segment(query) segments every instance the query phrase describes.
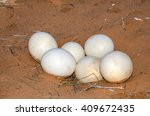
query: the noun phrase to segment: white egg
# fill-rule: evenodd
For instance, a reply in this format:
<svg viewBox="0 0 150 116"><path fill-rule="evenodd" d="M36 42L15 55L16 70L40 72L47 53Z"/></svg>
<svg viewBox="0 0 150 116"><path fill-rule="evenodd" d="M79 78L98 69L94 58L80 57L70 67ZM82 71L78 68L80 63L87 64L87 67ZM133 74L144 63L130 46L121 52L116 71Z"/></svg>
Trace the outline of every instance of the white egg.
<svg viewBox="0 0 150 116"><path fill-rule="evenodd" d="M98 34L91 36L85 43L84 47L86 55L93 56L100 58L104 56L106 54L114 50L114 46L113 42L108 36L101 34Z"/></svg>
<svg viewBox="0 0 150 116"><path fill-rule="evenodd" d="M100 73L99 68L100 59L92 56L86 56L84 57L80 60L79 61L77 64L76 70L75 71L75 75L77 79L80 79L78 80L82 83L94 82L102 80L102 77Z"/></svg>
<svg viewBox="0 0 150 116"><path fill-rule="evenodd" d="M74 57L77 63L82 57L86 56L85 55L84 50L81 45L75 42L68 42L66 43L61 47L71 53Z"/></svg>
<svg viewBox="0 0 150 116"><path fill-rule="evenodd" d="M124 81L128 79L131 75L133 71L133 64L129 56L126 54L122 52L118 51L114 51L104 56L101 61L100 65L100 69L101 73L105 80L106 80L113 83L119 83Z"/></svg>
<svg viewBox="0 0 150 116"><path fill-rule="evenodd" d="M50 74L52 74L56 76L64 77L68 77L68 76L72 75L72 74L74 71L76 67L76 62L73 56L67 51L63 49L59 48L53 48L55 49L48 50L43 56L41 60L41 65L44 71Z"/></svg>
<svg viewBox="0 0 150 116"><path fill-rule="evenodd" d="M35 33L31 36L28 44L28 48L30 53L35 60L40 61L43 54L48 50L53 48L57 48L57 44L55 40L49 33L43 32L37 32Z"/></svg>

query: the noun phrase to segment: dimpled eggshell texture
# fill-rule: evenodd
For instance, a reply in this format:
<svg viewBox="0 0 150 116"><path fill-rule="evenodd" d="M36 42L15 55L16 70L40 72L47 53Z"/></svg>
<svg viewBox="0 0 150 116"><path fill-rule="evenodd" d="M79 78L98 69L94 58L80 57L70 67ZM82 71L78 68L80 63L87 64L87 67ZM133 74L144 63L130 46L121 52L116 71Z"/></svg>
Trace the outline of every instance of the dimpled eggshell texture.
<svg viewBox="0 0 150 116"><path fill-rule="evenodd" d="M32 58L33 56L35 60L40 61L43 54L48 50L53 48L57 48L57 44L55 40L49 33L43 32L37 32L33 34L30 39L28 45L29 51L32 56Z"/></svg>
<svg viewBox="0 0 150 116"><path fill-rule="evenodd" d="M126 54L122 52L118 51L114 51L104 56L101 61L100 65L100 69L101 73L105 80L106 80L113 83L119 83L124 81L128 79L131 75L133 71L133 65L131 60L129 56Z"/></svg>
<svg viewBox="0 0 150 116"><path fill-rule="evenodd" d="M82 57L86 56L85 55L84 51L81 45L75 42L68 42L66 43L61 47L71 53L74 57L77 63Z"/></svg>
<svg viewBox="0 0 150 116"><path fill-rule="evenodd" d="M104 56L106 54L114 50L114 46L113 42L108 36L101 34L98 34L91 36L85 43L84 47L86 55L93 56L100 58Z"/></svg>
<svg viewBox="0 0 150 116"><path fill-rule="evenodd" d="M80 60L79 61L77 64L76 70L75 71L75 75L78 80L82 83L94 82L102 80L102 77L100 73L99 68L100 59L97 58L92 56L86 56L84 57Z"/></svg>
<svg viewBox="0 0 150 116"><path fill-rule="evenodd" d="M41 65L44 71L50 74L52 74L56 76L65 77L67 77L71 75L74 71L76 67L76 62L73 56L67 51L63 49L59 48L53 48L55 49L48 50L43 56L41 61Z"/></svg>

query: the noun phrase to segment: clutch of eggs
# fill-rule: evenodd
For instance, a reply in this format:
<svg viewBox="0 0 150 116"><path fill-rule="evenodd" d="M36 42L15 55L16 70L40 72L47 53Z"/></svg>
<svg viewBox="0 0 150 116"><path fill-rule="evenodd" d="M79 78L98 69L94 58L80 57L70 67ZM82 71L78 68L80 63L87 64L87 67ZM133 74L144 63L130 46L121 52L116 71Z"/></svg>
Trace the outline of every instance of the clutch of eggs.
<svg viewBox="0 0 150 116"><path fill-rule="evenodd" d="M76 78L82 83L86 83L99 81L104 79L105 80L112 83L119 83L124 81L128 79L131 75L133 71L133 64L131 58L126 54L120 51L114 51L114 44L111 38L106 35L102 34L97 34L92 36L88 38L84 45L84 50L83 48L79 43L75 42L67 42L60 48L59 49L56 41L53 36L48 33L44 32L35 32L30 38L28 45L29 51L32 56L35 60L40 61L42 67L44 71L50 74L60 77L68 77L75 73Z"/></svg>

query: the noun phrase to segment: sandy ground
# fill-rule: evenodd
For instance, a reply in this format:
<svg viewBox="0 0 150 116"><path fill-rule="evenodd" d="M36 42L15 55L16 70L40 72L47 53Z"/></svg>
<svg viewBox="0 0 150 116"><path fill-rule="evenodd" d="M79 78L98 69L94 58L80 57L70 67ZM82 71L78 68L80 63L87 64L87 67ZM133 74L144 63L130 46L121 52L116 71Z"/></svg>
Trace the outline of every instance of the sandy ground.
<svg viewBox="0 0 150 116"><path fill-rule="evenodd" d="M47 98L51 99L56 98L150 98L150 0L17 0L15 3L14 0L9 4L1 4L0 7L0 98ZM59 47L65 43L72 40L78 42L82 45L91 35L101 33L105 34L111 37L114 42L116 50L120 50L125 52L132 58L134 65L134 70L130 79L123 83L119 84L111 84L105 81L98 82L97 85L116 87L122 86L125 89L115 89L112 91L104 89L92 88L86 91L82 91L90 85L88 84L83 84L72 86L75 81L67 80L63 80L51 75L46 74L41 68L39 63L38 63L30 56L27 45L30 37L34 31L45 31L51 33L56 39L59 45Z"/></svg>

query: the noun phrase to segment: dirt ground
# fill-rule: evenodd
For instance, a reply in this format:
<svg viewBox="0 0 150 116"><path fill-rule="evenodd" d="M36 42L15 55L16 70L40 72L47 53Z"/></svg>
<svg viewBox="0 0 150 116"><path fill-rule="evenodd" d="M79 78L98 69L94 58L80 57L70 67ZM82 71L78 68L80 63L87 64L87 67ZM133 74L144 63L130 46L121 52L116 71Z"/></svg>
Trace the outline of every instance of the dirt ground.
<svg viewBox="0 0 150 116"><path fill-rule="evenodd" d="M51 99L56 98L105 98L150 98L150 0L17 0L12 2L0 5L0 98L47 98ZM83 90L89 86L89 84L82 84L73 86L74 81L68 80L63 80L57 77L48 74L43 71L38 63L30 56L27 45L30 37L35 31L46 31L53 35L60 46L69 41L75 41L83 45L86 40L92 35L102 33L111 37L114 42L116 50L120 50L128 54L134 62L134 70L130 79L120 84L113 84L103 81L96 84L109 87L123 87L123 89L115 89L112 91L105 89L92 88L86 91Z"/></svg>

